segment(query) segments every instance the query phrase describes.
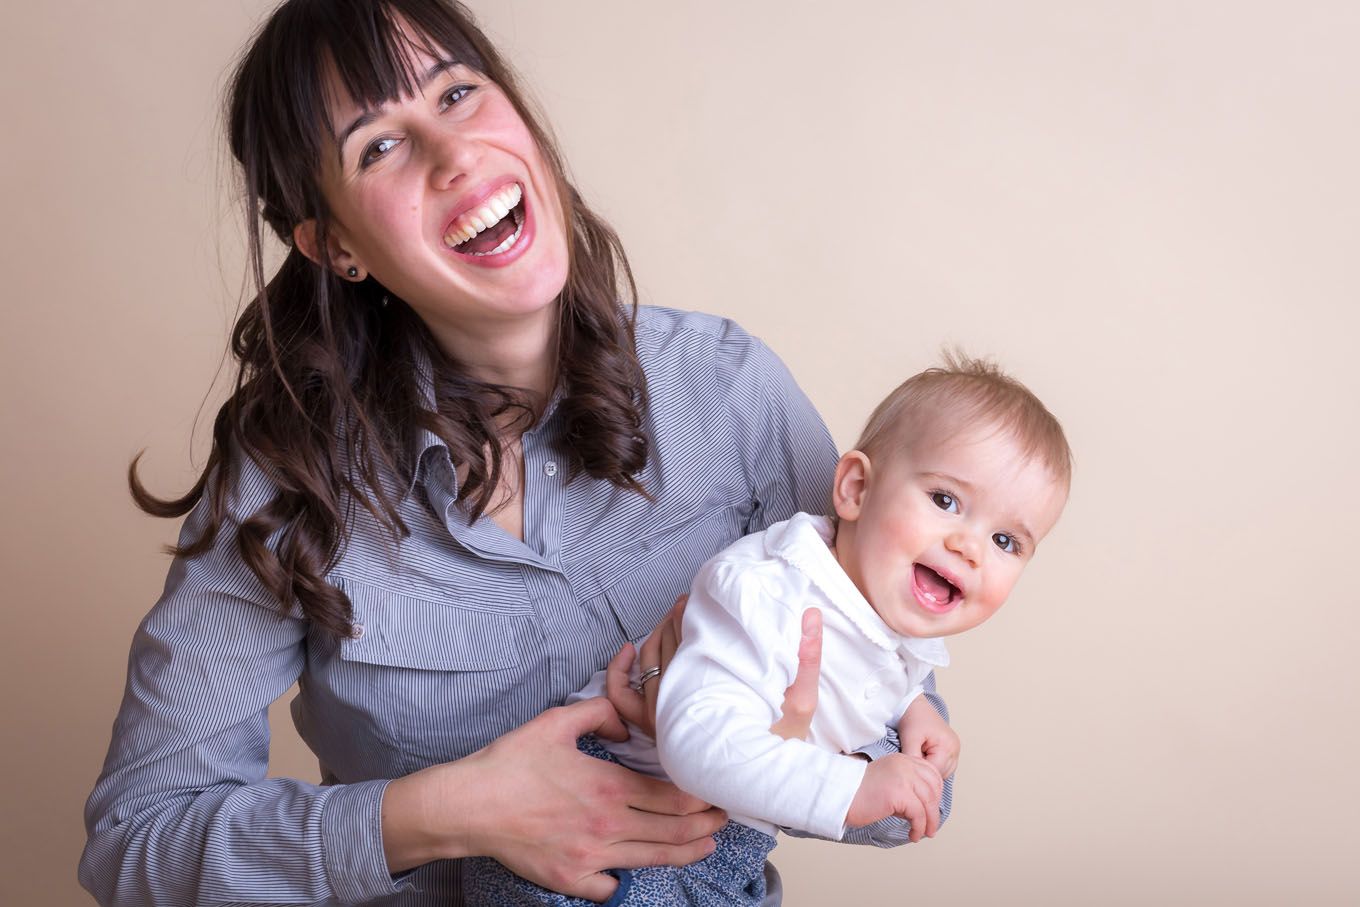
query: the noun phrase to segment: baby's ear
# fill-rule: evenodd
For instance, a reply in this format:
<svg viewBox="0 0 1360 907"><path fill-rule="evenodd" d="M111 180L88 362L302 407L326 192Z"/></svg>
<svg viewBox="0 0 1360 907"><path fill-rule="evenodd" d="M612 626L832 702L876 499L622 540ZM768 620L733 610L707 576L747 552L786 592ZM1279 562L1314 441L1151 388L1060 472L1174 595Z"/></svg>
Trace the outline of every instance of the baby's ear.
<svg viewBox="0 0 1360 907"><path fill-rule="evenodd" d="M862 510L872 466L867 455L857 450L851 450L841 457L836 469L833 485L833 506L838 517L843 520L857 520Z"/></svg>

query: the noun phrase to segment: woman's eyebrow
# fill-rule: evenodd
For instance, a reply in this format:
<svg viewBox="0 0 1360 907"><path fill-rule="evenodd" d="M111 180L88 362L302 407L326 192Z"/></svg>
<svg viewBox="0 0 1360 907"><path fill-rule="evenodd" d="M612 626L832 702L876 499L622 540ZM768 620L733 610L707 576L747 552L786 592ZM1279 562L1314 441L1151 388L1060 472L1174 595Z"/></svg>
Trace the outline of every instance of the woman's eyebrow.
<svg viewBox="0 0 1360 907"><path fill-rule="evenodd" d="M339 157L343 158L343 151L345 143L353 133L369 125L379 118L385 110L387 105L382 103L377 109L366 108L335 138ZM457 61L447 59L438 61L431 66L419 80L418 89L423 92L435 79L445 72L459 65Z"/></svg>

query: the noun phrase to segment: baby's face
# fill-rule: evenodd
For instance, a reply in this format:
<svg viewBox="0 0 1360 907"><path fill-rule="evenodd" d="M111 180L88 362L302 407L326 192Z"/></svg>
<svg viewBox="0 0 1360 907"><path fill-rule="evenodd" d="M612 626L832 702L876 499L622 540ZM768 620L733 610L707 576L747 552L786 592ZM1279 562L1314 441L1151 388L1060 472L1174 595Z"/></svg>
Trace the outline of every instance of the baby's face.
<svg viewBox="0 0 1360 907"><path fill-rule="evenodd" d="M1037 546L1055 523L1066 501L1066 487L1039 461L1026 457L1009 433L988 430L934 442L918 442L910 450L878 455L874 462L856 450L845 455L837 469L834 504L841 520L836 539L836 558L885 623L903 635L934 638L964 632L990 618L1005 601Z"/></svg>

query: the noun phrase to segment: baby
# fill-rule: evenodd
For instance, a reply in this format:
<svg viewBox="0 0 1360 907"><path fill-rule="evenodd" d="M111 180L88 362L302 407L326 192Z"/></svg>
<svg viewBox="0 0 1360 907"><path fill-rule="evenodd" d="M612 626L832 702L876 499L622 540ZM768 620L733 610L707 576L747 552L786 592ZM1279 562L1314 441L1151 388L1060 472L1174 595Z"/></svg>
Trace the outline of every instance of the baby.
<svg viewBox="0 0 1360 907"><path fill-rule="evenodd" d="M832 491L834 518L800 514L741 540L706 563L693 582L679 648L665 670L658 697L655 743L638 728L625 743L602 742L616 761L661 778L727 811L733 821L718 834L718 851L693 866L619 871L620 886L610 904L760 904L765 895L764 862L780 826L839 840L848 829L894 816L928 820L933 832L942 776L952 770L931 752L930 734L912 733L911 724L940 721L922 695L927 674L949 663L942 637L970 630L996 613L1064 508L1070 479L1070 451L1059 423L1029 391L989 363L953 358L907 380L877 407L858 443L838 463ZM772 732L795 674L805 611L819 608L824 627L817 707L804 740ZM587 905L516 879L492 861L473 861L468 870L470 903ZM905 749L870 761L850 755L882 738L886 728L897 729ZM603 671L580 695L603 694Z"/></svg>

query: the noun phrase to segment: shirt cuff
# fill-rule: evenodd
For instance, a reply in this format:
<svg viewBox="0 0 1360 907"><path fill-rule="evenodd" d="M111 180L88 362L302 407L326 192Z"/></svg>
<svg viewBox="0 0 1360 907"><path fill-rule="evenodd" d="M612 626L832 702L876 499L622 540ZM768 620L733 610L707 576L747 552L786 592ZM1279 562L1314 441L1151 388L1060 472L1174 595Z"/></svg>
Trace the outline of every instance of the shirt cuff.
<svg viewBox="0 0 1360 907"><path fill-rule="evenodd" d="M803 827L814 834L832 840L840 840L846 831L845 819L862 782L868 765L864 761L837 755L830 763L830 770L825 773L821 790L813 800L812 811Z"/></svg>
<svg viewBox="0 0 1360 907"><path fill-rule="evenodd" d="M891 728L885 728L885 736L876 741L854 751L866 756L870 761L874 761L888 754L900 752L900 739L896 730Z"/></svg>
<svg viewBox="0 0 1360 907"><path fill-rule="evenodd" d="M332 787L321 812L321 840L324 863L331 889L342 904L359 904L399 892L401 888L389 872L385 858L381 828L381 804L388 780L377 780Z"/></svg>

